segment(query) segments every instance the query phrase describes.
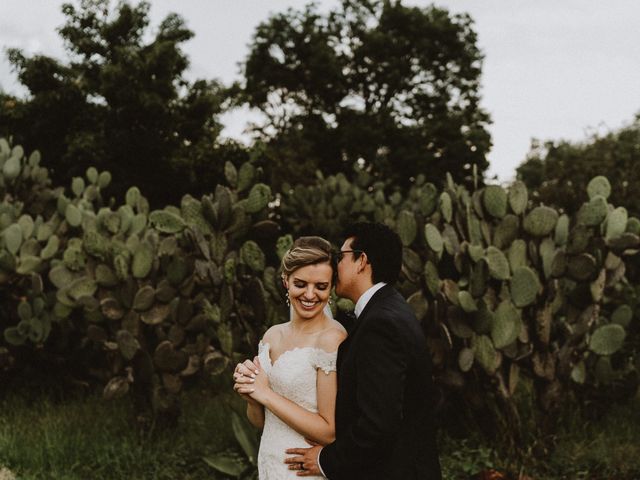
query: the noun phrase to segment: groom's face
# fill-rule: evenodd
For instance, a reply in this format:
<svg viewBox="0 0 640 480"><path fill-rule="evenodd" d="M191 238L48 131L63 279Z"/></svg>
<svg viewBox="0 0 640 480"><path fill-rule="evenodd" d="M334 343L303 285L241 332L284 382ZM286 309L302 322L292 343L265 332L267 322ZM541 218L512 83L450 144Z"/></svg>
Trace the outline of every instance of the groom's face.
<svg viewBox="0 0 640 480"><path fill-rule="evenodd" d="M337 271L336 294L342 297L352 299L350 294L353 290L353 285L357 277L357 269L358 263L354 261L354 253L352 247L353 237L346 240L341 247L337 265Z"/></svg>

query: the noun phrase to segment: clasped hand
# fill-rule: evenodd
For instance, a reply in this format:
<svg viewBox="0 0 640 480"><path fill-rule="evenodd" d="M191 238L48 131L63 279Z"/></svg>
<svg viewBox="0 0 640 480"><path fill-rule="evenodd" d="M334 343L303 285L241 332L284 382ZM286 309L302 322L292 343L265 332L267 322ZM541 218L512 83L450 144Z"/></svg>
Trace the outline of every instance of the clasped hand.
<svg viewBox="0 0 640 480"><path fill-rule="evenodd" d="M248 359L241 363L237 364L233 374L234 382L233 389L246 400L251 402L264 404L266 397L271 390L267 376L262 370L258 357L255 357L252 361Z"/></svg>

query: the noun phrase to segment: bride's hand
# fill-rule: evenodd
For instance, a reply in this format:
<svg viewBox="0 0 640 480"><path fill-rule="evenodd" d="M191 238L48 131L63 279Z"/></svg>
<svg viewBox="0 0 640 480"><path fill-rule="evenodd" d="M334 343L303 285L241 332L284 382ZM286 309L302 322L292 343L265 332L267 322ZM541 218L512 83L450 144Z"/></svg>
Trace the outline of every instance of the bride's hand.
<svg viewBox="0 0 640 480"><path fill-rule="evenodd" d="M254 392L254 386L255 378L260 372L255 362L257 362L257 356L253 362L250 360L246 360L242 363L238 363L234 371L233 377L234 379L234 384L233 388L242 398L250 403L255 404L259 403L249 395Z"/></svg>
<svg viewBox="0 0 640 480"><path fill-rule="evenodd" d="M251 386L252 390L249 395L252 399L264 405L267 397L271 392L271 390L268 378L266 374L262 369L259 360L255 357L254 362L256 365L259 372L255 377Z"/></svg>

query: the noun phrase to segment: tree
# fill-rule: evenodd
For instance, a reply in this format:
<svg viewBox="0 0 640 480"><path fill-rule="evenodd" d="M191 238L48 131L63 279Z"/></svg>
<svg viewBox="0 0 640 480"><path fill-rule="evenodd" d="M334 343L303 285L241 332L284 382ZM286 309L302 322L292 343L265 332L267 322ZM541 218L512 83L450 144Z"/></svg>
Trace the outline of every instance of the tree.
<svg viewBox="0 0 640 480"><path fill-rule="evenodd" d="M632 215L640 216L640 148L640 113L630 124L618 130L603 135L595 134L583 141L575 143L563 141L534 142L526 160L517 169L517 175L531 190L535 190L537 196L542 202L562 208L569 213L577 212L584 200L584 192L588 183L594 176L603 175L609 179L612 187L610 203L626 207Z"/></svg>
<svg viewBox="0 0 640 480"><path fill-rule="evenodd" d="M11 135L28 149L40 149L50 165L56 182L66 184L71 176L83 174L88 166L111 170L114 175L114 194L120 195L131 185L138 185L153 204L158 205L177 201L184 192L198 194L201 189L212 186L221 175L224 159L237 156L238 146L217 142L222 127L216 117L223 109L225 90L218 82L203 80L188 82L183 75L190 62L179 46L194 36L177 14L170 14L162 21L149 41L149 3L143 2L133 6L123 1L111 12L109 0L80 0L79 8L69 3L61 7L67 21L59 30L69 55L67 64L42 55L28 57L19 50L9 50L9 60L17 72L19 81L30 91L28 98L20 99L5 95L0 104L0 134Z"/></svg>
<svg viewBox="0 0 640 480"><path fill-rule="evenodd" d="M397 185L405 186L421 171L432 180L441 181L449 170L457 181L469 176L471 165L476 164L480 173L488 167L486 155L491 145L487 129L490 117L479 105L479 87L482 56L477 46L472 21L468 15L451 15L445 10L433 6L425 8L406 7L398 0L343 0L340 7L323 16L313 4L300 11L292 10L274 16L257 27L244 68L245 78L241 98L264 113L265 120L255 131L268 144L267 155L273 181L309 182L316 168L325 173L343 172L352 178L354 163Z"/></svg>

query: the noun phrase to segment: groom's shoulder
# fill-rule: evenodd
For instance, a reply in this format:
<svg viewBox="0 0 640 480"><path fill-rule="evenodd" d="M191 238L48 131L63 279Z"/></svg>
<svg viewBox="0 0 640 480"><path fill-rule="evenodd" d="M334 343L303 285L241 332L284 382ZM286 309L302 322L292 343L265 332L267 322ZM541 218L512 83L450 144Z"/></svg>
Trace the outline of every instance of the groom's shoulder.
<svg viewBox="0 0 640 480"><path fill-rule="evenodd" d="M388 287L388 289L384 292L385 294L376 305L377 312L381 314L390 314L395 317L399 314L411 314L412 310L405 298L394 287Z"/></svg>

